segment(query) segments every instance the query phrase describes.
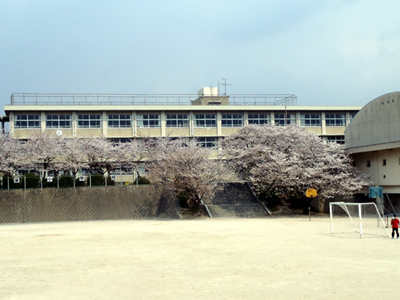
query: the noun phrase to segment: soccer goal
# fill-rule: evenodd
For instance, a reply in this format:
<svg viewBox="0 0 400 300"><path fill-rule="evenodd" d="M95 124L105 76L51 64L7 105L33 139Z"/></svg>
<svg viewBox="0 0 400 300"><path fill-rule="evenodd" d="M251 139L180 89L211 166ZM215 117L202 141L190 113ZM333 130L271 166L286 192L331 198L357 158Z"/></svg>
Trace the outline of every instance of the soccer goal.
<svg viewBox="0 0 400 300"><path fill-rule="evenodd" d="M335 233L342 232L342 233L349 232L358 232L361 238L365 234L369 234L387 236L389 235L380 213L375 203L372 202L366 203L336 202L330 202L330 213L331 233L333 234L335 228Z"/></svg>

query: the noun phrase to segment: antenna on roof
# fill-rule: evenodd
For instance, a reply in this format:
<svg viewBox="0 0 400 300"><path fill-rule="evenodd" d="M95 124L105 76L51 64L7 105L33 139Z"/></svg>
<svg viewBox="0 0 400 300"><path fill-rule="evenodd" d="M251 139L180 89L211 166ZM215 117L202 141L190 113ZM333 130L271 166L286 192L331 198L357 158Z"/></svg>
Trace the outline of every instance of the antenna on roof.
<svg viewBox="0 0 400 300"><path fill-rule="evenodd" d="M224 86L224 94L222 95L226 96L227 95L226 92L227 89L225 88L228 86L232 86L232 84L228 84L226 83L227 79L226 78L222 78L222 79L224 82L225 83L220 84Z"/></svg>

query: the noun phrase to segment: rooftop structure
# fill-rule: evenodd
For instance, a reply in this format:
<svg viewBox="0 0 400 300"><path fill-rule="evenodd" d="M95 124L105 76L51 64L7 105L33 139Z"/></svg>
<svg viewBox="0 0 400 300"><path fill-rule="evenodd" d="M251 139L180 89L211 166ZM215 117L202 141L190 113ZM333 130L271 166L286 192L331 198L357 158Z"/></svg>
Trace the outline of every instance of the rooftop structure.
<svg viewBox="0 0 400 300"><path fill-rule="evenodd" d="M15 106L24 105L84 105L92 106L97 105L120 105L124 106L137 105L161 106L170 105L263 105L297 105L297 97L292 94L253 94L249 95L245 94L223 95L218 95L218 88L202 88L197 94L104 94L52 93L12 93L11 98L10 105Z"/></svg>

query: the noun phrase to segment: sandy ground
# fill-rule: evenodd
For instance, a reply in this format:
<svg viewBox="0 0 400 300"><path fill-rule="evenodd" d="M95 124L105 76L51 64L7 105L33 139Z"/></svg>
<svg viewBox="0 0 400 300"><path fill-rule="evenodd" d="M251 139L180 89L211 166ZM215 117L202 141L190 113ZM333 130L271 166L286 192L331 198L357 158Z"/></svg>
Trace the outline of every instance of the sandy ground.
<svg viewBox="0 0 400 300"><path fill-rule="evenodd" d="M138 220L21 224L0 224L0 299L207 299L386 299L394 297L397 293L400 240L393 240L382 235L361 238L356 234L330 234L329 217L316 217L309 221L307 217L281 217L262 219L214 219L165 221L159 220L142 221Z"/></svg>

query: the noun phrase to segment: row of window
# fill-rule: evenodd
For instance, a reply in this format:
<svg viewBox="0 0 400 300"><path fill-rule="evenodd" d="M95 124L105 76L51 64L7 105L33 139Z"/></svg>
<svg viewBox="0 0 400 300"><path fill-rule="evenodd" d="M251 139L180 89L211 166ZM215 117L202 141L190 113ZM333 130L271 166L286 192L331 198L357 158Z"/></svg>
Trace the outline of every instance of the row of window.
<svg viewBox="0 0 400 300"><path fill-rule="evenodd" d="M40 115L28 114L30 115L19 115L15 117L14 129L25 129L40 128L41 124ZM46 115L46 128L72 128L71 115L65 114L54 114L52 115ZM77 122L78 128L102 128L102 114L79 114ZM108 128L132 128L132 116L129 114L110 114L108 117ZM141 114L137 116L137 126L140 128L147 128L160 127L161 123L160 114ZM189 127L189 114L166 114L166 127ZM195 127L217 127L217 119L216 114L195 114ZM244 118L243 114L222 114L222 127L242 127L244 124ZM300 114L300 126L321 126L321 114L315 113ZM295 114L276 113L274 116L275 125L282 126L296 124L296 118ZM327 113L325 118L326 122L326 126L346 126L346 114L333 114ZM270 124L270 114L264 113L248 113L248 123L261 125L264 124ZM351 119L353 118L355 114L351 114Z"/></svg>

